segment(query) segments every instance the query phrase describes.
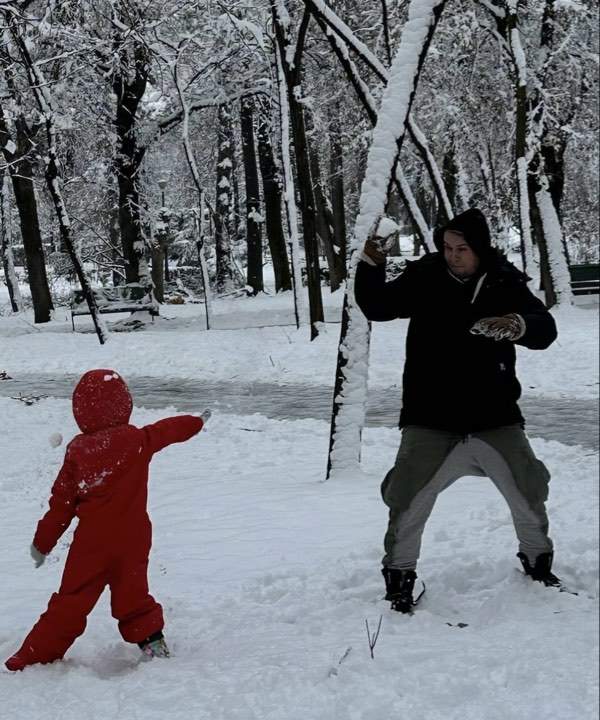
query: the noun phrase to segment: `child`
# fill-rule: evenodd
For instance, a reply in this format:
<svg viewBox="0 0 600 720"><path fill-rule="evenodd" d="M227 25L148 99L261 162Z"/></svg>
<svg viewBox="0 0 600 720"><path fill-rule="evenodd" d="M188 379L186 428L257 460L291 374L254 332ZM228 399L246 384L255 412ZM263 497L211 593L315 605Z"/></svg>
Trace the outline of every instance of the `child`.
<svg viewBox="0 0 600 720"><path fill-rule="evenodd" d="M147 577L148 557L151 545L151 525L146 508L149 464L154 454L172 443L186 441L199 432L210 416L208 409L199 417L188 415L167 418L139 429L129 423L133 403L126 382L113 370L98 369L84 373L73 393L73 412L81 433L68 444L63 465L52 488L48 511L38 524L30 553L39 568L76 515L79 519L67 559L59 591L51 596L48 606L19 649L5 664L12 672L36 663L49 663L62 658L75 639L83 633L87 618L107 584L111 589L111 612L125 641L138 644L147 657L168 657L169 653L162 634L163 620L162 608L149 593Z"/></svg>

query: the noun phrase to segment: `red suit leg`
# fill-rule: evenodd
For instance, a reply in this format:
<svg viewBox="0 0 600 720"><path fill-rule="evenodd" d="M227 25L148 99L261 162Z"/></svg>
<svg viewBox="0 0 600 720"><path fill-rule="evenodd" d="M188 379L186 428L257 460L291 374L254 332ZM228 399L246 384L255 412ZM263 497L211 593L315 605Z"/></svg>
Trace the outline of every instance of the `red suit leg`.
<svg viewBox="0 0 600 720"><path fill-rule="evenodd" d="M62 658L70 646L85 630L88 615L94 607L108 581L107 572L103 563L99 564L97 557L91 558L80 552L74 542L69 554L59 591L51 596L47 609L40 617L24 641L19 651L6 662L7 667L12 670L19 670L28 665L39 663L48 663Z"/></svg>
<svg viewBox="0 0 600 720"><path fill-rule="evenodd" d="M111 607L113 617L118 620L119 631L126 642L138 643L162 629L164 625L162 608L149 593L147 575L148 561L145 556L143 559L125 559L119 563L117 568L113 569L109 581L111 593Z"/></svg>

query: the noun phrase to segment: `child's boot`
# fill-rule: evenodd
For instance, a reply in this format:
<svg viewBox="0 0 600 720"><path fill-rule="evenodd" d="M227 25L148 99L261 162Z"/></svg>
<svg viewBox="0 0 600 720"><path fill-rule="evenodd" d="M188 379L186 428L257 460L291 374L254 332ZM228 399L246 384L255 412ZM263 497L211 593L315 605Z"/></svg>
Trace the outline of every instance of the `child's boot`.
<svg viewBox="0 0 600 720"><path fill-rule="evenodd" d="M147 638L138 644L146 659L151 659L155 657L164 658L168 658L170 654L168 647L166 644L162 631L158 631Z"/></svg>

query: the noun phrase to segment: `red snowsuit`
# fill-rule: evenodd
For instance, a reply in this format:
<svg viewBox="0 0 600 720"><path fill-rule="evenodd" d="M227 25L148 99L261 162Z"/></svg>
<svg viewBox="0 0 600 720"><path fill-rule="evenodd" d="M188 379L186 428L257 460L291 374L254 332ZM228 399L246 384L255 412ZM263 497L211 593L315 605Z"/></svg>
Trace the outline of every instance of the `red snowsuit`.
<svg viewBox="0 0 600 720"><path fill-rule="evenodd" d="M201 430L204 420L190 415L167 418L142 428L128 424L132 409L132 399L126 384L115 371L102 369L89 371L81 378L73 394L73 412L81 431L68 445L63 465L52 488L48 511L38 524L33 543L43 555L50 552L75 516L80 518L67 559L59 591L52 595L47 609L30 632L20 650L5 663L13 671L30 664L51 662L62 657L86 626L86 620L106 585L110 586L112 615L117 619L122 637L128 642L137 643L163 628L162 608L149 593L147 578L148 557L151 545L151 523L146 510L149 464L154 454L172 443L186 441Z"/></svg>

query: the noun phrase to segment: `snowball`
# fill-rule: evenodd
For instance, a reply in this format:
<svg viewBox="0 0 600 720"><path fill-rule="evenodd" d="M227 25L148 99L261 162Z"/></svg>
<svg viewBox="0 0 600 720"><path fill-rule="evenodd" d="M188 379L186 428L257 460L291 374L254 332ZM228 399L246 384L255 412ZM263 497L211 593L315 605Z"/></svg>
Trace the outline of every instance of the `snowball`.
<svg viewBox="0 0 600 720"><path fill-rule="evenodd" d="M50 435L48 439L51 446L51 447L55 448L60 446L63 442L63 438L61 434L57 432Z"/></svg>
<svg viewBox="0 0 600 720"><path fill-rule="evenodd" d="M377 227L376 236L380 238L387 238L394 233L399 232L400 228L396 222L392 219L384 215L380 220Z"/></svg>

